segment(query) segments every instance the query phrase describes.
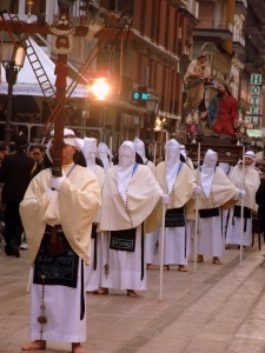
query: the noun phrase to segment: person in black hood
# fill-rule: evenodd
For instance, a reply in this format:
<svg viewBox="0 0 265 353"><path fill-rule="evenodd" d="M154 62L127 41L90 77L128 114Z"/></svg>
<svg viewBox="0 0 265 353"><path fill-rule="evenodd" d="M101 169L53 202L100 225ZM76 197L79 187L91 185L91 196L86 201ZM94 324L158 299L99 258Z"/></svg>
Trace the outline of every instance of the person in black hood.
<svg viewBox="0 0 265 353"><path fill-rule="evenodd" d="M19 205L31 179L34 175L37 168L36 164L32 158L27 155L26 149L28 144L26 136L21 131L15 138L15 153L10 154L5 157L0 168L0 180L3 184L2 195L2 201L5 206L4 212L5 232L4 236L6 245L5 246L5 252L7 256L13 256L20 257L19 247L21 242L21 236L23 229L19 213Z"/></svg>

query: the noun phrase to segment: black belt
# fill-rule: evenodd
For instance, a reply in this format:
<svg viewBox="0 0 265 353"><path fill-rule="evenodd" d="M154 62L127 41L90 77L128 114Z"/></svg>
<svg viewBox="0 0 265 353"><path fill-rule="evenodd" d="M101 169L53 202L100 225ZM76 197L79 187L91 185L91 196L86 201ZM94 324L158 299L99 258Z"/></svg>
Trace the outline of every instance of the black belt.
<svg viewBox="0 0 265 353"><path fill-rule="evenodd" d="M202 209L199 210L199 214L200 218L208 218L212 217L219 216L220 212L219 207L216 208Z"/></svg>
<svg viewBox="0 0 265 353"><path fill-rule="evenodd" d="M97 224L93 223L92 226L91 235L91 239L94 239L94 246L93 263L93 269L96 270L97 268L97 239L98 241L97 236Z"/></svg>

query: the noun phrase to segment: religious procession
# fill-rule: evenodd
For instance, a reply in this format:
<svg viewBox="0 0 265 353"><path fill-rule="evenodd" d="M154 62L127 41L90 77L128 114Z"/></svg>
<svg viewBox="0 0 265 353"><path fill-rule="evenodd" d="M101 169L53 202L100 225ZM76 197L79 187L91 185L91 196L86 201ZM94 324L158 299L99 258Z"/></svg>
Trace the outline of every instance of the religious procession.
<svg viewBox="0 0 265 353"><path fill-rule="evenodd" d="M127 1L82 1L77 0L27 1L5 1L6 8L0 8L1 47L5 53L0 55L1 70L0 77L0 174L1 199L0 220L1 255L7 266L15 266L27 256L29 263L25 293L29 300L29 340L21 345L22 352L49 351L51 342L67 343L73 353L85 353L89 319L93 311L111 313L108 324L102 320L96 328L103 338L115 319L109 299L118 296L126 321L130 320L135 303L143 303L143 311L155 297L162 303L166 291L172 289L166 278L179 285L185 294L180 302L175 301L167 310L150 306L152 313L161 310L160 317L168 328L173 321L170 313L181 309L183 302L189 309L190 286L202 276L202 290L196 300L211 293L209 285L231 271L246 271L243 262L250 258L261 267L262 262L254 243L258 236L258 251L263 248L265 229L265 169L262 121L263 63L250 68L243 65L241 36L250 4L253 14L257 12L254 1L221 1L210 6L206 1ZM154 347L144 351L145 343L166 328L153 319L146 332L131 342L128 352L161 352ZM6 59L7 49L12 45L12 58ZM213 25L212 38L208 31L209 19ZM172 349L164 352L189 352L175 349L175 340ZM251 31L246 40L254 44ZM252 282L253 268L246 276ZM191 321L202 316L194 312ZM115 352L127 352L120 345ZM28 82L32 72L36 82ZM227 265L225 256L234 257ZM149 13L152 19L149 26L146 20ZM257 54L252 47L252 62ZM91 310L89 303L94 300L96 304ZM236 272L236 280L244 276ZM231 21L234 33L229 34ZM105 85L108 78L113 87ZM263 273L259 267L257 278ZM21 82L23 70L27 71Z"/></svg>
<svg viewBox="0 0 265 353"><path fill-rule="evenodd" d="M64 127L62 153L62 176L54 176L52 167L45 167L45 163L52 165L54 154L54 130L47 144L43 168L31 179L33 159L26 154L26 137L20 134L16 139L17 153L4 157L0 170L0 174L4 195L9 195L14 172L14 165L21 162L29 183L21 200L17 205L16 239L8 221L15 214L14 203L7 201L5 212L6 225L5 236L5 251L8 256L20 257L21 231L25 233L31 265L29 284L31 299L30 337L33 341L21 347L23 351L42 350L46 348L46 340L72 342L72 353L80 353L84 351L81 345L86 339L86 293L97 295L112 295L113 290L119 290L130 298L141 298L143 291L147 291L147 279L149 270L168 271L175 267L181 272L193 271L197 263L209 262L220 267L225 252L232 246L238 247L240 253L247 247L251 247L253 234L253 218L258 209L264 224L264 187L260 182L260 173L255 166L256 156L253 151L247 150L235 166L218 162L218 154L212 149L208 149L197 165L189 159L184 145L171 138L165 144L164 159L155 166L146 156L144 141L137 137L132 141L126 140L119 147L118 155L114 159L107 145L92 138L79 139L72 130Z"/></svg>

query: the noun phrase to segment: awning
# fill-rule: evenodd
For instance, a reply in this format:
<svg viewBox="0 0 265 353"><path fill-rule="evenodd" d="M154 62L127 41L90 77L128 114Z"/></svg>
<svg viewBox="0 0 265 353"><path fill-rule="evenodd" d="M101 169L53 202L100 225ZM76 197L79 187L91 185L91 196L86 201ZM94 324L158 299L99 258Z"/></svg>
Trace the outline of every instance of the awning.
<svg viewBox="0 0 265 353"><path fill-rule="evenodd" d="M13 87L13 95L30 95L43 97L42 91L36 78L30 63L26 57L24 65L19 72L18 75L16 84ZM55 86L54 86L56 77L54 73L55 69L55 64L38 44L31 38L31 42L42 65L50 81L56 90ZM0 65L0 94L7 94L8 90L8 85L6 81L4 65ZM71 96L73 98L87 98L88 94L84 85L78 84ZM67 78L67 86L72 82L72 78Z"/></svg>

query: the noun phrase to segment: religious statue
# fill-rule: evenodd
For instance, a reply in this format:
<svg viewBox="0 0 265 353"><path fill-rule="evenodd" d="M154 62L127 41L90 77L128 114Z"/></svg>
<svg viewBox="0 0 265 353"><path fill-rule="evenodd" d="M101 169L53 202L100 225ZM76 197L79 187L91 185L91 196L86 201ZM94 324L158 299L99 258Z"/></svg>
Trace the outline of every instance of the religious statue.
<svg viewBox="0 0 265 353"><path fill-rule="evenodd" d="M187 90L187 98L186 107L190 110L196 111L197 110L200 112L205 112L206 110L204 99L205 95L205 85L211 82L212 78L211 78L209 65L208 60L209 53L204 50L205 44L201 50L199 56L195 59L191 61L187 68L186 73L184 77L184 82L186 86Z"/></svg>
<svg viewBox="0 0 265 353"><path fill-rule="evenodd" d="M224 81L218 84L217 89L217 93L211 100L209 106L207 110L207 119L209 127L212 128L213 132L219 135L225 135L233 137L236 137L237 133L238 121L239 114L238 109L238 102L232 95L231 89L228 81Z"/></svg>
<svg viewBox="0 0 265 353"><path fill-rule="evenodd" d="M208 62L209 52L205 50L206 46L210 43L206 43L202 46L197 58L191 61L187 68L184 78L184 82L187 90L187 99L185 106L187 109L186 125L187 135L192 137L193 141L196 134L207 136L225 135L231 137L238 137L238 102L232 95L230 85L231 79L217 82L217 75L222 76L219 74L211 75L211 71L212 71ZM206 107L205 100L205 94L206 86L211 84L212 88L217 88L217 94L212 97L208 107ZM194 133L195 128L198 130ZM196 119L192 118L196 115Z"/></svg>
<svg viewBox="0 0 265 353"><path fill-rule="evenodd" d="M193 112L189 114L188 115L186 119L186 131L188 139L191 143L196 143L196 137L198 133L198 120L199 120L197 112Z"/></svg>

